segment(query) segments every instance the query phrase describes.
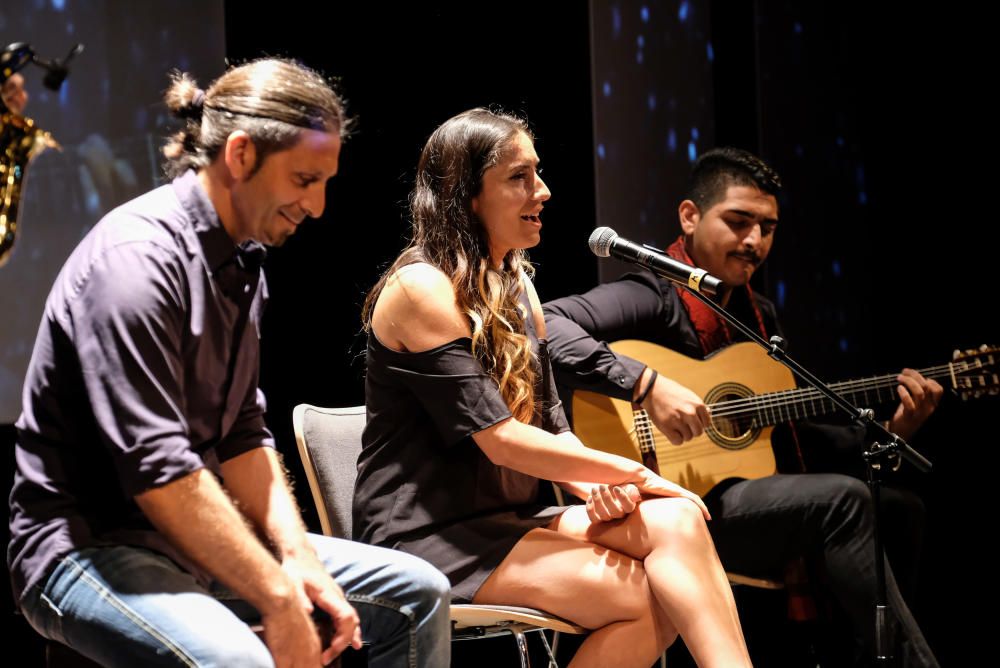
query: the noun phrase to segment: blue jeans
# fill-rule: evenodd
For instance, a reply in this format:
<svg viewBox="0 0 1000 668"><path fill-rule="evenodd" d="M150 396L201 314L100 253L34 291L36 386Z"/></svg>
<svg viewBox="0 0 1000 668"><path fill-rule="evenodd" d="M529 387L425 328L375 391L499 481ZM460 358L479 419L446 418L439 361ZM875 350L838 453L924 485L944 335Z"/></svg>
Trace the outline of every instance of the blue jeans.
<svg viewBox="0 0 1000 668"><path fill-rule="evenodd" d="M27 591L21 602L22 612L31 625L45 637L65 644L105 666L206 666L274 667L274 662L266 646L246 625L260 620L256 610L218 585L207 589L168 558L148 549L124 546L86 548L72 552L61 560L47 580ZM360 616L363 640L369 647L369 666L414 668L450 665L449 585L445 577L426 562L404 553L329 537L309 535L317 553Z"/></svg>

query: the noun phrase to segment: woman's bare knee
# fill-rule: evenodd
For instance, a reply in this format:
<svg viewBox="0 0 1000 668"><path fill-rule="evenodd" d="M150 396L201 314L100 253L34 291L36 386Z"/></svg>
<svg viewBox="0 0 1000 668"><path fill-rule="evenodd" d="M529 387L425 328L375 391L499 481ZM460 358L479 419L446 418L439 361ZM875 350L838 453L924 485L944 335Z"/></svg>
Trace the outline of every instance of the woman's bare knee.
<svg viewBox="0 0 1000 668"><path fill-rule="evenodd" d="M645 500L640 504L637 510L643 523L654 540L660 536L675 537L686 537L701 541L708 539L708 532L704 517L698 507L689 500L677 498L658 498Z"/></svg>

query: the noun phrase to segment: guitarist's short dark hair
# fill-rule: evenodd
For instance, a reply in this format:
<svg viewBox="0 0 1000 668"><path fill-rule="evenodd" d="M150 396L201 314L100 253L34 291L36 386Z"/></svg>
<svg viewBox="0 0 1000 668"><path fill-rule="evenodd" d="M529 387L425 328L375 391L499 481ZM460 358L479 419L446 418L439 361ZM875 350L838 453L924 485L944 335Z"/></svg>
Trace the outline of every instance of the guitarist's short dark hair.
<svg viewBox="0 0 1000 668"><path fill-rule="evenodd" d="M710 149L697 158L693 166L687 198L691 200L703 211L709 208L724 197L729 186L734 185L752 186L777 198L782 187L780 178L776 172L760 158L745 150L729 147Z"/></svg>

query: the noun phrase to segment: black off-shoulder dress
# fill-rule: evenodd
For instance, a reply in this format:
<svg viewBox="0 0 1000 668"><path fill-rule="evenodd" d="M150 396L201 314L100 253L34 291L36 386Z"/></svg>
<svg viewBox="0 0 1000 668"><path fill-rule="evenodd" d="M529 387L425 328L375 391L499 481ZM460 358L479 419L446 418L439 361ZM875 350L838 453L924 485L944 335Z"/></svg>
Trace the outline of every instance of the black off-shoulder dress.
<svg viewBox="0 0 1000 668"><path fill-rule="evenodd" d="M367 420L359 462L353 509L355 539L412 553L428 561L449 577L455 602L470 602L485 580L527 531L546 525L566 508L538 503L539 479L491 463L470 436L511 416L497 385L471 353L471 339L461 338L430 350L413 353L390 350L371 333L368 344L366 390ZM534 424L554 434L569 430L554 384L545 341L536 339L532 318L528 317L526 330L536 353L536 411Z"/></svg>

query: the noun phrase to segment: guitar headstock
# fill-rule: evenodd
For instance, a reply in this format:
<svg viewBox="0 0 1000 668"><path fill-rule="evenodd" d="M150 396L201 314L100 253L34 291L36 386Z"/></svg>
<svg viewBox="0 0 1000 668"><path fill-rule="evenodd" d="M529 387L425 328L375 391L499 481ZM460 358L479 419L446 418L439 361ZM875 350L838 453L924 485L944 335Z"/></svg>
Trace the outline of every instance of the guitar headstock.
<svg viewBox="0 0 1000 668"><path fill-rule="evenodd" d="M984 344L978 349L971 349L964 351L954 350L953 359L949 365L954 391L964 399L980 397L986 394L1000 394L1000 347L994 346L988 346Z"/></svg>

